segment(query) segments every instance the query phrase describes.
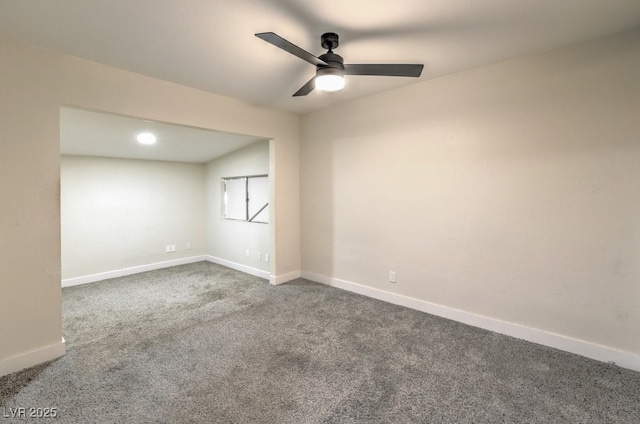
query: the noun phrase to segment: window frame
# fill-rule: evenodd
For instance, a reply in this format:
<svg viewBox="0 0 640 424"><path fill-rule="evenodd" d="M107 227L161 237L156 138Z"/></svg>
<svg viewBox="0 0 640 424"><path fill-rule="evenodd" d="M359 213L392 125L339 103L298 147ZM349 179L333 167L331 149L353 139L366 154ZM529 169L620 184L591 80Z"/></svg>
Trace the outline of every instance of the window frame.
<svg viewBox="0 0 640 424"><path fill-rule="evenodd" d="M252 216L249 215L251 198L250 199L249 186L250 179L265 178L267 179L267 190L269 186L269 174L260 174L258 175L245 175L230 177L221 177L222 193L222 209L221 213L222 219L226 220L252 223L269 224L269 215L267 214L266 221L259 221L255 219L269 206L269 200ZM228 217L228 198L227 181L234 181L237 180L244 180L244 218L234 217Z"/></svg>

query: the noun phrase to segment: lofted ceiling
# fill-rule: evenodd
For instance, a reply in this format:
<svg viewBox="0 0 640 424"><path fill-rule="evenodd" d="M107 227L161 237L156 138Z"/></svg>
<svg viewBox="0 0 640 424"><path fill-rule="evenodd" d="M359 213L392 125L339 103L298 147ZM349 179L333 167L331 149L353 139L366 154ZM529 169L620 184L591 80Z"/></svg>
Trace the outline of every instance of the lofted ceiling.
<svg viewBox="0 0 640 424"><path fill-rule="evenodd" d="M515 57L548 50L614 33L640 25L640 0L323 0L192 0L186 1L152 0L119 1L105 0L0 0L0 35L116 67L243 100L255 104L303 113L323 108L337 102L356 98ZM312 92L309 96L293 98L292 94L314 75L313 66L255 37L254 33L273 31L317 56L325 51L320 47L320 34L330 31L337 32L342 42L336 52L344 57L346 63L423 63L425 67L420 79L392 77L347 77L347 88L337 93Z"/></svg>

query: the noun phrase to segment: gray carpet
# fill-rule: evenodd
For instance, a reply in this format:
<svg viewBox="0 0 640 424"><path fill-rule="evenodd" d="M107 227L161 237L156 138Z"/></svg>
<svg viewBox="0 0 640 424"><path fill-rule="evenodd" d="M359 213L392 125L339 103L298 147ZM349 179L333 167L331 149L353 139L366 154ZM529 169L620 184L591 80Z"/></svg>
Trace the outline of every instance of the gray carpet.
<svg viewBox="0 0 640 424"><path fill-rule="evenodd" d="M73 423L436 423L640 423L640 374L623 369L310 282L301 279L275 288L262 279L204 262L63 289L64 331L68 349L67 356L40 366L0 378L0 419L15 421L4 417L17 408L56 408L58 418L41 421Z"/></svg>

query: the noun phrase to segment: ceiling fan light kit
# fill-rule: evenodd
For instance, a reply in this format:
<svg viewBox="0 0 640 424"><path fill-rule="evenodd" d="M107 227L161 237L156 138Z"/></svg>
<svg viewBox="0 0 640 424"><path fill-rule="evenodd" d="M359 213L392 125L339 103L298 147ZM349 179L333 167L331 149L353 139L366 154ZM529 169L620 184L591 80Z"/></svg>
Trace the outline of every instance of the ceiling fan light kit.
<svg viewBox="0 0 640 424"><path fill-rule="evenodd" d="M340 69L328 67L325 67L317 70L315 80L315 87L317 90L329 92L338 91L343 89L345 85L344 75L342 70Z"/></svg>
<svg viewBox="0 0 640 424"><path fill-rule="evenodd" d="M321 37L321 46L329 51L317 57L272 32L254 34L258 37L316 66L316 75L295 93L293 97L305 96L315 89L322 91L338 91L344 88L345 84L344 75L394 76L403 77L419 77L423 68L423 64L344 64L343 58L332 51L339 46L339 36L335 32L324 33Z"/></svg>

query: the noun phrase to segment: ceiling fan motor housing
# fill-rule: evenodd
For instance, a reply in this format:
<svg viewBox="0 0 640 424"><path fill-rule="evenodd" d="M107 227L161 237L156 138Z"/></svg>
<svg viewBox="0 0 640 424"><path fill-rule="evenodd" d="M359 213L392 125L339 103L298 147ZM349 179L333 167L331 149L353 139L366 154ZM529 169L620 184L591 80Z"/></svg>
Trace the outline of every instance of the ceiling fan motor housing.
<svg viewBox="0 0 640 424"><path fill-rule="evenodd" d="M343 58L339 55L332 52L329 52L317 57L328 65L317 65L318 69L329 67L333 68L337 68L342 70L344 69Z"/></svg>

